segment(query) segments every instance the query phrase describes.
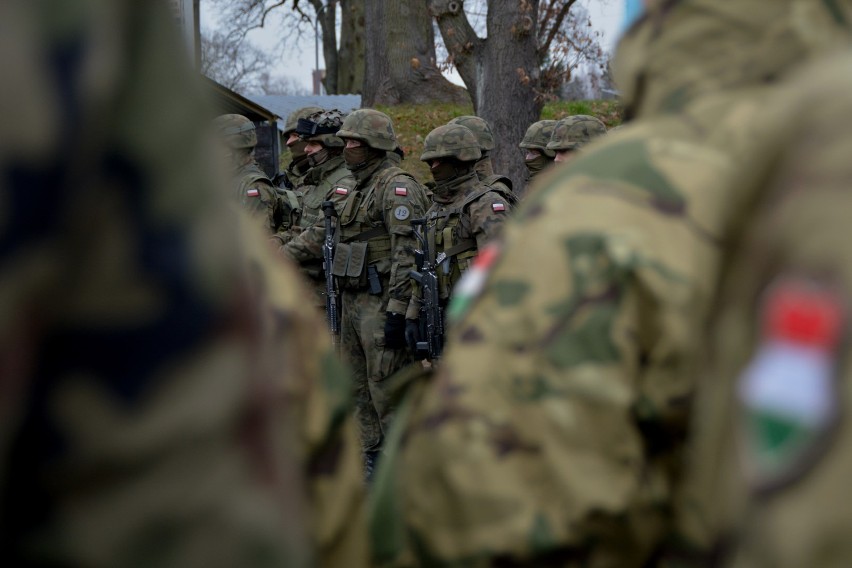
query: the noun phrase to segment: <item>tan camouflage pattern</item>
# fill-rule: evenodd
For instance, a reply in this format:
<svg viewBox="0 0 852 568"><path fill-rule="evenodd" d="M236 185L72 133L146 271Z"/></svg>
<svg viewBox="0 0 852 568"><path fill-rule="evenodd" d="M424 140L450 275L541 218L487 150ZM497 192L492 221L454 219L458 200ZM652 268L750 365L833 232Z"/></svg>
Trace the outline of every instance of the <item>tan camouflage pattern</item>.
<svg viewBox="0 0 852 568"><path fill-rule="evenodd" d="M426 162L436 159L445 158L454 158L459 161L466 162L479 160L482 156L478 141L472 132L467 128L458 124L447 124L439 127L431 131L424 140L424 149L419 160Z"/></svg>
<svg viewBox="0 0 852 568"><path fill-rule="evenodd" d="M546 145L547 149L552 151L575 150L587 144L594 138L606 134L606 127L600 119L587 115L574 115L559 120L553 130L550 141Z"/></svg>
<svg viewBox="0 0 852 568"><path fill-rule="evenodd" d="M291 267L278 263L256 223L236 218L226 205L225 173L211 160L213 144L201 138L210 115L163 2L6 0L0 4L0 72L3 76L2 109L15 109L0 121L0 400L0 538L5 566L366 566L362 483L346 378Z"/></svg>
<svg viewBox="0 0 852 568"><path fill-rule="evenodd" d="M697 370L702 367L701 334L715 310L716 287L742 219L766 184L778 180L771 168L788 160L806 167L783 177L802 194L811 188L805 170L818 180L831 159L848 162L848 144L820 146L800 162L795 151L814 141L787 126L807 126L766 104L779 87L754 62L754 53L787 53L791 65L807 56L791 49L800 33L826 46L849 14L847 2L842 3L844 18L824 17L840 2L758 0L666 3L666 12L650 17L628 37L621 56L630 59L636 53L635 36L648 43L643 53L663 58L670 52L655 49L655 41L669 47L680 64L667 66L664 75L644 74L655 101L678 99L678 112L644 101L634 121L619 132L590 144L573 163L543 175L536 190L505 226L500 256L463 319L452 327L447 350L433 380L418 386L401 406L376 483L371 513L374 550L379 565L642 567L655 564L657 549L672 529L675 488L678 483ZM764 511L770 537L755 539L754 546L772 547L776 539L796 543L795 535L807 521L791 512L774 524L772 506ZM679 533L686 537L719 524L697 498L686 502ZM842 562L821 563L842 537L826 523L804 533L823 538L822 556L764 565L846 565ZM754 26L744 30L730 22L731 15L742 13ZM783 133L800 145L778 153L778 139ZM795 22L796 33L776 34L779 22ZM704 462L707 476L719 471L712 455ZM725 85L713 84L713 72L724 67ZM754 285L743 290L743 302L754 302ZM832 185L837 191L849 185L847 173ZM715 89L693 89L691 79ZM793 207L778 222L795 218ZM826 88L817 103L834 95ZM742 335L724 338L734 345Z"/></svg>
<svg viewBox="0 0 852 568"><path fill-rule="evenodd" d="M379 111L372 109L358 109L349 114L345 119L338 133L338 137L358 140L371 147L380 150L393 151L399 148L390 117Z"/></svg>
<svg viewBox="0 0 852 568"><path fill-rule="evenodd" d="M232 148L254 148L257 144L257 137L255 125L249 119L242 115L236 114L227 114L217 117L214 121L214 126L225 143Z"/></svg>
<svg viewBox="0 0 852 568"><path fill-rule="evenodd" d="M461 116L452 119L448 124L458 124L467 127L476 137L479 143L484 156L495 148L495 143L493 135L489 125L485 120L477 116Z"/></svg>
<svg viewBox="0 0 852 568"><path fill-rule="evenodd" d="M252 155L248 154L244 158L242 163L234 173L232 184L233 190L232 197L253 217L258 220L272 233L277 232L284 220L284 211L278 198L276 188L257 163Z"/></svg>
<svg viewBox="0 0 852 568"><path fill-rule="evenodd" d="M546 156L551 158L555 156L555 151L547 148L558 121L552 120L541 120L529 126L519 147L525 149L535 149L539 150Z"/></svg>
<svg viewBox="0 0 852 568"><path fill-rule="evenodd" d="M282 134L285 138L295 131L298 124L299 119L308 119L312 114L323 112L324 109L314 106L308 106L297 109L288 116L285 124L285 128Z"/></svg>

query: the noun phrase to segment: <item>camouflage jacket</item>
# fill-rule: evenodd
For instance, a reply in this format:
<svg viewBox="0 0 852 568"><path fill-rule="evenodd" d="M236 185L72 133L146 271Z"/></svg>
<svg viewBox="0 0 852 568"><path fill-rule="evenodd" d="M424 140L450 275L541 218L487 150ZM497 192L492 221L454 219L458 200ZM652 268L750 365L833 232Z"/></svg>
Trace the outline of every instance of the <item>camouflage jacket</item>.
<svg viewBox="0 0 852 568"><path fill-rule="evenodd" d="M304 266L310 267L309 277L321 278L318 263L321 264L323 257L323 247L326 235L324 215L322 209L322 201L333 201L337 212L343 211L346 201L355 185L355 179L346 167L342 157L335 157L311 169L300 191L301 197L301 210L299 223L295 230L295 235L282 247L282 251Z"/></svg>
<svg viewBox="0 0 852 568"><path fill-rule="evenodd" d="M783 152L765 160L762 152L778 140L784 119L766 103L777 87L770 81L831 42L830 30L840 22L823 5L793 18L794 0L723 0L711 2L653 3L659 10L631 32L618 62L638 87L624 91L638 114L634 122L607 139L593 142L569 165L543 177L538 189L505 225L502 245L481 255L477 272L461 283L449 311L462 318L452 326L447 349L433 381L416 389L400 407L376 483L372 514L373 541L380 564L488 566L500 561L510 565L608 566L639 567L650 565L673 527L675 487L679 484L702 336L714 305L721 268L741 212L748 209L762 183L774 178L770 167L796 155ZM694 500L693 526L702 526L700 500ZM784 34L767 22L796 27ZM732 12L742 17L731 26Z"/></svg>
<svg viewBox="0 0 852 568"><path fill-rule="evenodd" d="M3 387L0 417L0 535L4 566L316 566L365 565L367 560L359 447L350 410L348 378L333 355L294 269L275 258L260 227L249 219L239 221L227 206L227 173L217 169L200 134L210 114L187 58L175 56L184 48L164 3L116 0L92 3L9 0L1 3L0 66L7 81L2 97L16 109L0 122L0 382Z"/></svg>
<svg viewBox="0 0 852 568"><path fill-rule="evenodd" d="M281 217L277 193L275 187L253 158L249 156L246 161L238 169L235 174L233 183L235 200L254 216L263 219L270 231L275 232L280 224Z"/></svg>

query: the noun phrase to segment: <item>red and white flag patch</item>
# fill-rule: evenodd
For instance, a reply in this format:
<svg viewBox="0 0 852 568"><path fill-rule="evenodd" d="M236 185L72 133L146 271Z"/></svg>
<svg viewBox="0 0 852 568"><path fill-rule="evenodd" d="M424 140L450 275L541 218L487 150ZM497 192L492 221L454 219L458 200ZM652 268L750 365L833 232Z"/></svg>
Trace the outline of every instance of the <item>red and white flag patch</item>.
<svg viewBox="0 0 852 568"><path fill-rule="evenodd" d="M250 188L246 191L246 195L250 197L258 197L260 194L259 190L255 188Z"/></svg>
<svg viewBox="0 0 852 568"><path fill-rule="evenodd" d="M407 196L407 188L403 187L396 187L395 190L395 195L400 196Z"/></svg>
<svg viewBox="0 0 852 568"><path fill-rule="evenodd" d="M336 187L335 189L335 193L339 195L348 195L349 191L347 188L341 187Z"/></svg>
<svg viewBox="0 0 852 568"><path fill-rule="evenodd" d="M501 203L492 203L492 208L494 212L502 212L506 210L505 204Z"/></svg>

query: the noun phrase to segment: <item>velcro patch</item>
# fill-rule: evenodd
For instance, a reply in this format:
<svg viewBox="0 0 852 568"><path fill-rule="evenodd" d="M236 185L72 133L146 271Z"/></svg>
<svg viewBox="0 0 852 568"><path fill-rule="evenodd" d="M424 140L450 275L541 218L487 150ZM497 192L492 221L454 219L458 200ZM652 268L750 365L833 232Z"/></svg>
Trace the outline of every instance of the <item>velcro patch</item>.
<svg viewBox="0 0 852 568"><path fill-rule="evenodd" d="M505 211L506 208L504 203L492 203L492 208L494 212L500 212Z"/></svg>
<svg viewBox="0 0 852 568"><path fill-rule="evenodd" d="M395 195L400 196L407 196L407 188L403 187L396 187L395 190Z"/></svg>
<svg viewBox="0 0 852 568"><path fill-rule="evenodd" d="M246 193L247 196L252 197L258 197L260 194L259 190L255 188L249 188Z"/></svg>
<svg viewBox="0 0 852 568"><path fill-rule="evenodd" d="M336 187L335 189L335 193L339 195L348 195L349 191L347 188L341 187Z"/></svg>

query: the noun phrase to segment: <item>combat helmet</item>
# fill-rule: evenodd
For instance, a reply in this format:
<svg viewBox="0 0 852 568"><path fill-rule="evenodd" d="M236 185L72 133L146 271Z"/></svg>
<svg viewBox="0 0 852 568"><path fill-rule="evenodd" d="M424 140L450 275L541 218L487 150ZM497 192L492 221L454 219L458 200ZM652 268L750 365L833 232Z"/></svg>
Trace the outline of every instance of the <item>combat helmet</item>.
<svg viewBox="0 0 852 568"><path fill-rule="evenodd" d="M315 113L324 111L322 108L314 106L308 106L297 109L288 116L283 133L285 139L297 129L299 119L305 119Z"/></svg>
<svg viewBox="0 0 852 568"><path fill-rule="evenodd" d="M341 138L358 140L375 149L388 151L392 152L397 149L398 145L390 117L379 111L372 109L360 109L352 112L345 119L337 135Z"/></svg>
<svg viewBox="0 0 852 568"><path fill-rule="evenodd" d="M493 135L489 125L485 120L477 116L460 116L451 120L448 124L459 124L469 129L475 136L479 144L482 155L486 154L495 148L495 143Z"/></svg>
<svg viewBox="0 0 852 568"><path fill-rule="evenodd" d="M247 117L239 114L225 114L217 117L213 122L214 127L227 145L232 148L254 148L257 144L257 138L255 126Z"/></svg>
<svg viewBox="0 0 852 568"><path fill-rule="evenodd" d="M459 124L447 124L432 130L426 137L424 143L424 150L420 159L425 162L442 158L454 158L459 161L464 162L476 161L481 158L481 152L477 138L468 128Z"/></svg>
<svg viewBox="0 0 852 568"><path fill-rule="evenodd" d="M556 124L550 141L545 148L549 150L559 151L572 150L582 147L595 137L605 134L606 130L604 123L595 117L587 115L574 115L562 119Z"/></svg>
<svg viewBox="0 0 852 568"><path fill-rule="evenodd" d="M555 120L542 120L532 124L527 130L522 141L519 145L520 148L527 149L533 149L541 151L546 156L552 158L555 156L555 151L547 148L557 123Z"/></svg>
<svg viewBox="0 0 852 568"><path fill-rule="evenodd" d="M341 138L336 135L343 123L344 119L344 114L338 109L328 110L321 110L310 115L306 118L299 118L295 131L304 141L319 142L328 147L343 147L345 144Z"/></svg>

